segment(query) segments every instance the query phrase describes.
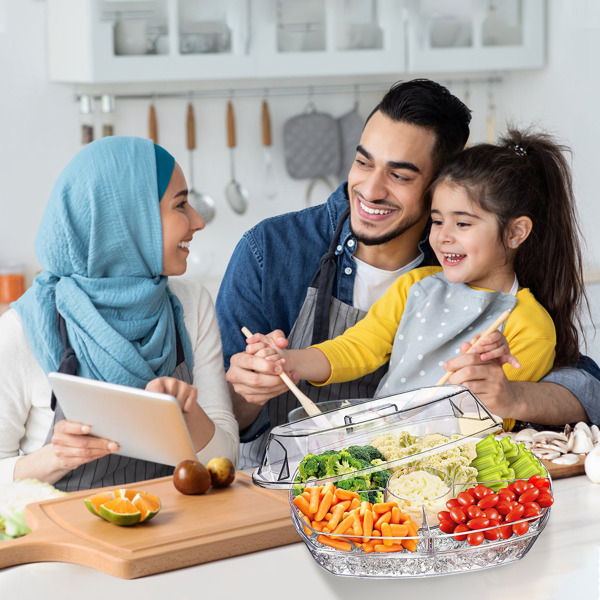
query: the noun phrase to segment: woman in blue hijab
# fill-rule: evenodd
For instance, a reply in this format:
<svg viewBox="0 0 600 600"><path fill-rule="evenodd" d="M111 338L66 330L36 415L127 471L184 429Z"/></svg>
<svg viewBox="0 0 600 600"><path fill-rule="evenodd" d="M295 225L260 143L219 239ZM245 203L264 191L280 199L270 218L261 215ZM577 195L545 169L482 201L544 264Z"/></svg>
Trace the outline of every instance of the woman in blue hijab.
<svg viewBox="0 0 600 600"><path fill-rule="evenodd" d="M191 239L206 224L187 202L187 186L180 167L166 150L143 138L112 137L93 142L77 154L60 175L54 187L36 239L36 253L43 268L29 289L0 320L0 375L3 385L0 395L0 483L29 476L49 482L66 491L127 483L169 474L173 468L116 455L118 444L89 436L89 427L66 421L53 400L46 374L58 370L94 379L174 394L180 402L199 460L206 462L215 455L237 460L238 432L223 371L220 339L211 298L201 285L186 279L168 279L184 273Z"/></svg>

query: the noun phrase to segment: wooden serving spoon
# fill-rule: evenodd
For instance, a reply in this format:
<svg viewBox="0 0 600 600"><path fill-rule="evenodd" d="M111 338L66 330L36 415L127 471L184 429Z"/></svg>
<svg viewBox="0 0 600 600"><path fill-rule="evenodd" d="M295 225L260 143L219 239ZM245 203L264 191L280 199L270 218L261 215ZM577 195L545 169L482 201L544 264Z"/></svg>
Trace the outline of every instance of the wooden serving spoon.
<svg viewBox="0 0 600 600"><path fill-rule="evenodd" d="M311 416L322 414L322 412L315 403L298 388L285 372L278 374L298 400L308 415ZM248 339L253 335L246 327L242 327L241 331Z"/></svg>

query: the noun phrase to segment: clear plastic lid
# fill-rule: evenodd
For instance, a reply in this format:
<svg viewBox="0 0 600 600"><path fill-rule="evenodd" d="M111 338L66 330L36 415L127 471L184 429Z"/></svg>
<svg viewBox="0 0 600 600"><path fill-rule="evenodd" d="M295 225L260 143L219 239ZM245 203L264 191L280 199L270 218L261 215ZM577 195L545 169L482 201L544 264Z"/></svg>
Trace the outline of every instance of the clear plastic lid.
<svg viewBox="0 0 600 600"><path fill-rule="evenodd" d="M253 474L253 482L260 487L275 489L288 489L293 485L299 464L308 453L320 454L328 450L338 451L352 445L365 446L378 436L388 434L398 435L402 431L421 437L435 432L450 437L455 433L462 436L447 443L425 451L420 454L389 461L362 472L368 473L381 468L395 468L416 458L438 453L452 447L480 439L502 428L502 419L492 414L470 390L460 386L440 386L419 389L371 400L361 401L348 401L349 405L332 411L275 427L270 432L261 466ZM339 477L318 480L319 484L339 480Z"/></svg>

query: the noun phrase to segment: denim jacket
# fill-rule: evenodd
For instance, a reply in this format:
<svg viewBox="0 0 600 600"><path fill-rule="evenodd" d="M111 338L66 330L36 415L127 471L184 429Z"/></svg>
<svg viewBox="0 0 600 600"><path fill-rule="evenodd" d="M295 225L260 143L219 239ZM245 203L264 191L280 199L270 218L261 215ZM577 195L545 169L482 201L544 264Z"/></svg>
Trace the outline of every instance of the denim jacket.
<svg viewBox="0 0 600 600"><path fill-rule="evenodd" d="M244 325L252 332L268 333L278 328L288 336L303 305L307 290L319 266L321 256L327 252L337 225L348 205L347 186L342 183L324 204L265 219L244 234L234 251L219 289L216 308L222 338L225 369L229 368L230 359L233 354L245 351L245 339L240 330ZM544 381L557 383L570 390L580 401L592 422L600 423L600 370L594 361L583 356L575 368L558 369L547 375ZM351 232L348 218L343 228L337 250L337 275L333 290L334 296L345 303L352 305L356 265L353 258L357 243ZM423 264L430 263L431 251L425 239L420 246L426 257Z"/></svg>

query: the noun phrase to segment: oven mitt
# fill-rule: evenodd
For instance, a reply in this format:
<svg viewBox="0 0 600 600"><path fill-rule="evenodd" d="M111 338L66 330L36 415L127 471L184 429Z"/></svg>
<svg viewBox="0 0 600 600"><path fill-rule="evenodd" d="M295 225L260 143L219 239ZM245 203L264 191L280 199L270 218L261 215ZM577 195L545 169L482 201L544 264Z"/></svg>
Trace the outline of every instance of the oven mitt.
<svg viewBox="0 0 600 600"><path fill-rule="evenodd" d="M356 148L359 143L363 128L364 122L358 112L356 105L351 111L342 116L338 119L341 139L341 162L340 169L337 174L340 181L346 181L356 155Z"/></svg>
<svg viewBox="0 0 600 600"><path fill-rule="evenodd" d="M313 110L288 119L284 124L283 131L284 152L286 169L290 177L297 179L310 179L332 175L336 175L340 170L342 159L340 131L338 121L331 115Z"/></svg>

